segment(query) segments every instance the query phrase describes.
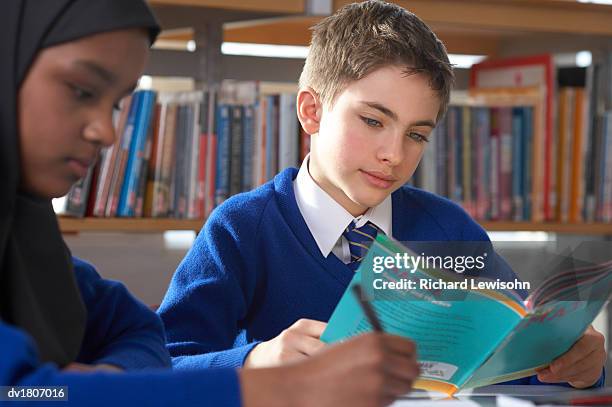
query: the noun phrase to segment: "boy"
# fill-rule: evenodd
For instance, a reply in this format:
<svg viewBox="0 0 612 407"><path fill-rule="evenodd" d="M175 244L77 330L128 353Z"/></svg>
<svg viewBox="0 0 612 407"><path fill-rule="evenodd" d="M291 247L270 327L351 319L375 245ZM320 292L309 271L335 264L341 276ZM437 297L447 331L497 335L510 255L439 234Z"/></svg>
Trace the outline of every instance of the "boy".
<svg viewBox="0 0 612 407"><path fill-rule="evenodd" d="M299 170L285 169L270 182L253 191L233 197L216 209L179 267L159 311L168 331L169 349L176 367L215 366L268 366L308 357L324 347L319 338L328 320L361 259L353 249L363 244L355 240L355 235L372 237L381 232L401 241L489 241L485 232L459 207L446 199L406 186L421 158L432 131L446 110L454 76L444 46L420 19L398 6L378 1L368 1L347 6L315 26L311 46L300 80L296 111L303 129L311 136L311 151ZM579 388L597 384L605 356L601 335L590 329L575 348L539 377L550 382L565 380ZM515 276L506 268L499 268L493 277L510 280ZM584 356L588 362L574 362ZM564 376L557 373L562 365Z"/></svg>

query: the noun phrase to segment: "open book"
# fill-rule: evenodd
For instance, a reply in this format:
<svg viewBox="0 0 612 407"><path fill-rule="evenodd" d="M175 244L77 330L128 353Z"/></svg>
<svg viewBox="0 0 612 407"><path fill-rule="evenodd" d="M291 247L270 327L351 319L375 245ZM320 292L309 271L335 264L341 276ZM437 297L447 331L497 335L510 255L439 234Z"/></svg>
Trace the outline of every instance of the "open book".
<svg viewBox="0 0 612 407"><path fill-rule="evenodd" d="M583 333L605 304L612 290L612 261L558 272L544 281L524 302L516 293L506 289L489 289L496 286L477 279L464 277L454 272L435 269L418 269L411 273L412 285L401 279L395 268L380 272L380 257L388 258L413 252L393 239L378 235L336 308L321 339L329 343L342 340L372 329L351 290L352 285L361 284L386 332L410 338L416 342L421 375L413 387L452 394L462 388L478 387L533 375L536 368L547 366L550 362L567 351ZM420 280L434 281L448 286L465 288L435 289L421 288ZM395 283L382 290L383 282Z"/></svg>

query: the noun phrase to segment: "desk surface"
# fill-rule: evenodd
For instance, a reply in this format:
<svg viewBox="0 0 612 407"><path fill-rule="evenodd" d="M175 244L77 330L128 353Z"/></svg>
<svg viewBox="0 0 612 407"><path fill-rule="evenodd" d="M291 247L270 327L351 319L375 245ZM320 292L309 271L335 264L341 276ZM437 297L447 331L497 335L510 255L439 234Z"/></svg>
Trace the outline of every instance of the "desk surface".
<svg viewBox="0 0 612 407"><path fill-rule="evenodd" d="M503 407L522 407L531 406L535 403L541 403L557 397L575 397L590 396L600 393L612 394L612 388L589 391L572 390L566 387L549 385L536 386L522 385L496 385L479 388L462 390L450 398L441 393L422 391L415 391L410 393L404 398L395 402L391 407L408 407L437 405L451 407L488 407L492 406ZM558 406L563 404L552 404Z"/></svg>

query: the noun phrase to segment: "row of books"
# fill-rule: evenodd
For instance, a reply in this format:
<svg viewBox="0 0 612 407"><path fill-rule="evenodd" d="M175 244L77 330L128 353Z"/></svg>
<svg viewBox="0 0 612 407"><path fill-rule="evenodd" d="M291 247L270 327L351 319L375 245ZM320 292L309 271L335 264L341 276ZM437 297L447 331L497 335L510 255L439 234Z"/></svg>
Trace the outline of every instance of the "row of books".
<svg viewBox="0 0 612 407"><path fill-rule="evenodd" d="M515 220L519 221L532 219L532 176L530 168L534 137L533 120L533 106L483 106L453 105L449 109L444 121L437 126L413 179L414 185L449 198L461 204L471 216L479 220Z"/></svg>
<svg viewBox="0 0 612 407"><path fill-rule="evenodd" d="M492 106L502 101L505 105L515 106L525 104L533 107L534 140L531 160L520 168L511 151L506 153L504 163L511 162L513 179L519 176L515 172L529 171L531 175L531 204L530 213L523 213L522 219L537 222L612 222L612 157L610 117L612 110L612 53L598 57L589 67L557 66L555 56L550 54L503 59L487 60L472 67L470 80L472 105L480 103ZM520 207L520 203L513 205L511 219L521 219L515 207ZM502 209L501 218L508 218L507 211ZM466 207L470 210L469 193ZM495 211L488 215L495 220Z"/></svg>
<svg viewBox="0 0 612 407"><path fill-rule="evenodd" d="M175 93L140 90L124 102L116 117L117 143L103 152L100 162L67 196L64 212L73 216L205 218L213 208L232 195L258 187L285 167L297 167L309 149L309 136L300 130L295 112L295 95L293 91L274 92L257 82L224 81L219 88ZM553 115L554 131L549 135L548 126L549 92L541 86L473 88L469 93L454 92L452 105L444 121L438 125L411 183L461 203L477 220L496 220L580 222L589 221L612 222L612 110L593 110L593 85L587 85L594 72L582 68L558 72L559 85Z"/></svg>
<svg viewBox="0 0 612 407"><path fill-rule="evenodd" d="M416 186L449 198L461 204L471 216L478 220L543 221L544 189L534 180L542 178L546 163L543 146L544 139L535 116L539 110L536 105L515 105L483 106L477 97L473 100L451 106L443 122L438 124L412 181ZM587 140L583 131L584 97L582 90L575 88L562 88L559 106L559 133L555 150L555 180L554 219L559 222L612 222L612 197L610 189L612 181L612 111L604 112L597 132Z"/></svg>
<svg viewBox="0 0 612 407"><path fill-rule="evenodd" d="M167 217L191 219L205 218L213 208L232 195L249 190L273 177L280 169L297 166L308 150L308 138L299 128L295 110L296 93L262 93L257 82L242 82L226 81L219 88L186 92L157 92L150 90L139 90L122 102L122 107L115 117L117 139L114 145L104 150L98 163L68 194L58 212L71 216L116 217Z"/></svg>

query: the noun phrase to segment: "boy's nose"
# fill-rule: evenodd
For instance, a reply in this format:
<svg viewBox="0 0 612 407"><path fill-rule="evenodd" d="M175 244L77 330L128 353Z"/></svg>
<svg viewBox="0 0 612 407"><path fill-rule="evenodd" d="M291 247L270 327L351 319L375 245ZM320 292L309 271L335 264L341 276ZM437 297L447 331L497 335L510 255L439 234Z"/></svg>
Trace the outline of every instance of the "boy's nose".
<svg viewBox="0 0 612 407"><path fill-rule="evenodd" d="M384 139L379 149L379 159L383 161L392 166L399 164L403 159L403 150L404 134L397 134L392 136L394 137Z"/></svg>

